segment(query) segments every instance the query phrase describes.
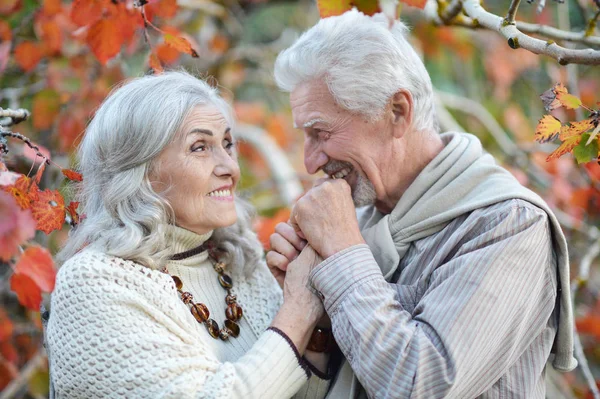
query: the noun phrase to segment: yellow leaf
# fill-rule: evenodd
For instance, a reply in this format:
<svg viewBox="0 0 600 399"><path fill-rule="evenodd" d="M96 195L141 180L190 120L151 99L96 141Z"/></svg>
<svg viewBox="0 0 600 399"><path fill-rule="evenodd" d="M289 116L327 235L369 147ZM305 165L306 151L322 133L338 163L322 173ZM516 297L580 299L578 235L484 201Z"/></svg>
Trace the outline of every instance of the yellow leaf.
<svg viewBox="0 0 600 399"><path fill-rule="evenodd" d="M567 138L587 132L589 130L594 128L594 123L592 119L587 119L582 121L570 122L569 126L566 125L562 127L559 137L562 141L566 140Z"/></svg>
<svg viewBox="0 0 600 399"><path fill-rule="evenodd" d="M535 135L535 140L541 143L547 142L553 140L561 131L561 123L558 119L551 115L545 115L540 119L536 128Z"/></svg>
<svg viewBox="0 0 600 399"><path fill-rule="evenodd" d="M579 108L582 104L581 100L575 96L569 94L566 88L562 83L559 83L555 86L554 91L556 95L556 100L563 106L568 109L574 109Z"/></svg>
<svg viewBox="0 0 600 399"><path fill-rule="evenodd" d="M582 138L581 136L571 136L564 141L555 151L548 156L546 160L547 162L553 159L556 159L567 153L571 152L580 142Z"/></svg>
<svg viewBox="0 0 600 399"><path fill-rule="evenodd" d="M317 4L319 12L321 18L340 15L352 8L352 0L317 0Z"/></svg>
<svg viewBox="0 0 600 399"><path fill-rule="evenodd" d="M166 44L181 52L189 54L195 58L199 57L198 53L193 49L189 41L182 37L176 36L168 33L164 35L164 40Z"/></svg>

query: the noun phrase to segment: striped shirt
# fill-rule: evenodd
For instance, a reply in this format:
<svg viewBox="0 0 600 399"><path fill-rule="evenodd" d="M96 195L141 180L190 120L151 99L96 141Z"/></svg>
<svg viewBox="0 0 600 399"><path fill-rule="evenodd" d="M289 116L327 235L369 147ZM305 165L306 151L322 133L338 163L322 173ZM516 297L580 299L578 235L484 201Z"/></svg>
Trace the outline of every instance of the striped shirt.
<svg viewBox="0 0 600 399"><path fill-rule="evenodd" d="M453 220L441 231L412 243L391 281L387 283L367 244L348 248L327 259L313 270L309 282L319 294L332 321L333 333L340 348L370 398L545 398L545 367L555 338L557 319L557 271L547 213L524 200L509 200L470 212Z"/></svg>

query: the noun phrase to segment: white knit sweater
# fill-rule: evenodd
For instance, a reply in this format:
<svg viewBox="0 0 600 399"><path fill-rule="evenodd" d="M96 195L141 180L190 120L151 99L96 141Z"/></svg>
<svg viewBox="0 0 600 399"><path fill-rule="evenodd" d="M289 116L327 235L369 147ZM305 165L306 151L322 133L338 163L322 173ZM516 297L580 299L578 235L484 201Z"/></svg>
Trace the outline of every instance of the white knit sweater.
<svg viewBox="0 0 600 399"><path fill-rule="evenodd" d="M239 337L224 341L213 339L204 326L197 322L179 296L170 276L135 263L108 255L93 247L88 247L67 261L59 271L51 302L51 314L46 337L49 354L52 381L57 397L83 398L288 398L297 393L297 397L324 398L329 382L311 374L306 364L300 361L295 348L281 335L267 328L282 302L282 292L262 261L249 279L234 270L227 270L234 282L233 291L245 313L239 323L241 331ZM205 303L220 327L225 319L225 290L220 286L207 253L167 263L169 273L181 277L184 291L192 292L195 302ZM170 232L176 239L176 245L169 249L174 254L200 246L211 234L201 236L174 226Z"/></svg>

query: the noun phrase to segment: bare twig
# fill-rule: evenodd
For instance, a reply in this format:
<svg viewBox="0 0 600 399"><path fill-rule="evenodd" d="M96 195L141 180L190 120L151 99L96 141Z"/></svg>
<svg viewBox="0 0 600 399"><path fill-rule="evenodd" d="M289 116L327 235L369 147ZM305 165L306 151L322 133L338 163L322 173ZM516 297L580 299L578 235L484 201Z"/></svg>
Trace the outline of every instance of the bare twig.
<svg viewBox="0 0 600 399"><path fill-rule="evenodd" d="M7 399L15 397L18 391L26 385L33 375L44 363L46 355L45 351L42 346L38 351L27 363L21 371L19 375L7 385L5 389L0 393L0 399Z"/></svg>
<svg viewBox="0 0 600 399"><path fill-rule="evenodd" d="M466 14L485 28L498 32L508 40L509 45L513 48L523 48L536 54L541 54L549 56L557 60L560 64L565 65L569 63L575 63L593 65L600 64L600 51L589 49L569 49L561 46L551 41L547 42L542 40L531 37L521 32L516 25L506 24L503 18L486 11L480 4L478 0L464 0L462 4Z"/></svg>
<svg viewBox="0 0 600 399"><path fill-rule="evenodd" d="M39 147L32 143L28 137L24 136L19 133L17 133L4 129L0 127L0 138L9 137L18 139L22 141L29 147L36 152L36 155L43 159L46 164L50 165L51 161L44 155L40 151ZM3 148L3 144L4 143L0 142L0 152L1 154L4 150L5 154L7 149Z"/></svg>
<svg viewBox="0 0 600 399"><path fill-rule="evenodd" d="M587 31L575 32L566 31L545 25L534 24L520 21L516 21L517 28L522 32L542 35L550 39L561 41L565 41L595 46L600 46L600 37L588 35Z"/></svg>
<svg viewBox="0 0 600 399"><path fill-rule="evenodd" d="M520 0L512 0L508 10L507 15L504 20L506 24L514 24L516 15L520 2Z"/></svg>
<svg viewBox="0 0 600 399"><path fill-rule="evenodd" d="M12 124L17 124L29 118L30 114L28 110L24 109L16 109L18 110L0 108L0 118L8 118L4 120L0 120L0 126L4 127L8 127L14 125Z"/></svg>

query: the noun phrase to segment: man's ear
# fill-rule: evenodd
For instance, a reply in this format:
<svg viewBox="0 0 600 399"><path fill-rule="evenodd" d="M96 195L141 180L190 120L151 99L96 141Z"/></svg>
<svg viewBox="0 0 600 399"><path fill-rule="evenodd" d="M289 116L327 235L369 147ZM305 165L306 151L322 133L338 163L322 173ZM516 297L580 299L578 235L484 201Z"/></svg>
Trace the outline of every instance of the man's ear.
<svg viewBox="0 0 600 399"><path fill-rule="evenodd" d="M391 101L392 122L394 126L394 137L402 137L412 124L413 112L413 101L411 93L405 89L401 89L392 96Z"/></svg>

